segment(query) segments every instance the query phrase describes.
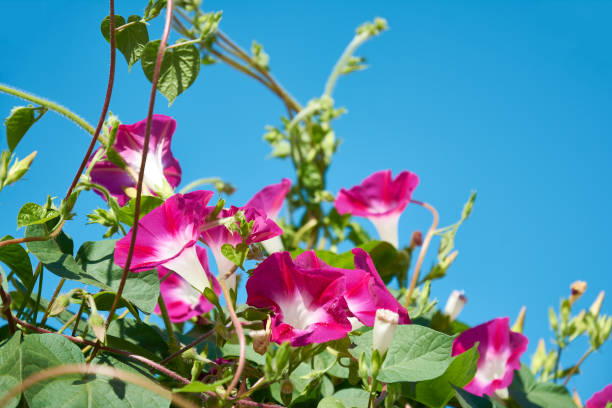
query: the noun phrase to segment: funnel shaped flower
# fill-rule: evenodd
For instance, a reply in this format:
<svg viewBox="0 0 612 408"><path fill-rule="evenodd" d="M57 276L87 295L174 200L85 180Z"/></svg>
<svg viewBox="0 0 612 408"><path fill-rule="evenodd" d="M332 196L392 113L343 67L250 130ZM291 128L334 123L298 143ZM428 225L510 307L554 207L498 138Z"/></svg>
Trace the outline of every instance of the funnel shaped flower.
<svg viewBox="0 0 612 408"><path fill-rule="evenodd" d="M289 340L292 346L301 346L313 343L321 343L342 338L351 330L346 303L342 295L345 289L345 281L342 273L328 268L303 268L293 262L288 252L273 253L257 267L247 282L247 304L255 307L272 309L273 313L271 325L271 340L280 344Z"/></svg>
<svg viewBox="0 0 612 408"><path fill-rule="evenodd" d="M245 243L249 245L257 242L261 242L282 234L282 230L277 226L275 222L266 216L264 211L254 208L240 208L232 206L230 209L222 209L218 216L219 218L234 217L239 210L243 210L247 222L253 222L251 232L247 238ZM215 227L207 229L201 232L201 238L210 248L217 264L219 276L223 276L229 272L234 267L234 263L222 254L221 249L224 244L228 244L235 246L243 242L243 240L239 232L231 232L225 225L220 225ZM235 275L231 275L227 280L230 287L235 289ZM205 214L209 214L213 209L213 207L208 207Z"/></svg>
<svg viewBox="0 0 612 408"><path fill-rule="evenodd" d="M314 251L307 251L297 257L295 261L297 265L310 270L321 270L339 273L344 276L346 288L343 296L351 313L364 325L373 326L377 309L386 309L399 315L398 324L409 324L410 320L406 310L389 291L376 270L368 253L359 248L353 249L355 269L343 269L331 267L318 258Z"/></svg>
<svg viewBox="0 0 612 408"><path fill-rule="evenodd" d="M160 283L160 291L168 312L169 317L172 322L183 322L193 317L201 315L208 312L214 307L205 297L183 278L176 273L160 265L157 267L160 279L167 277ZM219 283L211 274L208 264L208 260L205 249L197 246L195 248L199 260L204 271L214 290L218 295L222 292ZM160 314L159 306L157 306L154 312Z"/></svg>
<svg viewBox="0 0 612 408"><path fill-rule="evenodd" d="M125 192L126 188L135 188L137 176L140 170L140 166L145 137L146 119L130 125L119 125L113 147L126 164L125 170L117 166L106 158L94 164L91 173L92 182L106 187L113 196L117 198L119 205L123 206L130 198ZM173 188L179 184L181 179L181 169L179 164L172 154L170 147L172 136L176 128L176 121L170 117L162 115L153 115L148 152L143 181L145 187L152 192L164 196L173 194Z"/></svg>
<svg viewBox="0 0 612 408"><path fill-rule="evenodd" d="M586 402L585 408L606 408L607 404L612 402L612 384L608 384L604 389L593 394L593 396L588 400Z"/></svg>
<svg viewBox="0 0 612 408"><path fill-rule="evenodd" d="M267 186L254 195L247 203L244 207L256 208L265 212L268 217L276 222L277 218L286 196L291 188L291 181L285 177L280 183ZM277 236L261 242L268 253L271 253L283 251L284 249L280 236Z"/></svg>
<svg viewBox="0 0 612 408"><path fill-rule="evenodd" d="M174 271L200 292L211 285L198 257L195 246L200 233L200 227L204 220L205 208L213 193L209 191L196 191L183 195L177 194L169 198L159 207L146 214L138 223L138 230L130 270L134 272L144 271L162 265L166 268ZM125 266L132 236L132 230L116 243L114 259L116 264L123 267Z"/></svg>
<svg viewBox="0 0 612 408"><path fill-rule="evenodd" d="M509 326L509 318L498 318L467 330L462 333L454 340L452 352L452 356L458 355L471 348L475 343L479 341L478 350L480 355L477 366L477 371L475 377L464 389L477 395L493 395L496 390L504 389L510 385L513 378L514 370L520 369L520 357L527 350L528 339L522 334L510 331Z"/></svg>
<svg viewBox="0 0 612 408"><path fill-rule="evenodd" d="M363 180L361 184L348 190L341 189L335 201L335 206L339 214L349 213L355 216L367 217L375 226L381 239L398 247L398 224L400 216L410 201L412 193L419 183L418 175L407 171L401 171L394 180L390 170L375 172Z"/></svg>

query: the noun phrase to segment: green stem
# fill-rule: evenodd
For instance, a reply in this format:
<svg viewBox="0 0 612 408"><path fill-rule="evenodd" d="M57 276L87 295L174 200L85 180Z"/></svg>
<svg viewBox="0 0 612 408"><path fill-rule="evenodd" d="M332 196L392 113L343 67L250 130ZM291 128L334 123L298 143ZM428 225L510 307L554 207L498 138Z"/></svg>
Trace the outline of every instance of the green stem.
<svg viewBox="0 0 612 408"><path fill-rule="evenodd" d="M179 191L180 194L184 194L188 192L196 187L203 185L211 184L211 185L217 182L221 182L222 180L220 178L216 177L211 177L209 178L202 178L194 181L190 183Z"/></svg>
<svg viewBox="0 0 612 408"><path fill-rule="evenodd" d="M171 346L171 350L174 351L178 350L178 344L174 332L174 328L170 320L167 309L165 303L161 294L159 296L158 303L166 329Z"/></svg>
<svg viewBox="0 0 612 408"><path fill-rule="evenodd" d="M28 303L31 301L31 295L35 286L42 269L42 262L41 264L40 262L35 271L31 286L29 287L28 288L24 298L24 300L16 314L17 319L21 319L26 305Z"/></svg>
<svg viewBox="0 0 612 408"><path fill-rule="evenodd" d="M330 98L338 78L342 72L345 68L349 60L357 48L367 40L371 36L369 32L364 32L355 36L345 49L343 53L335 65L326 83L325 88L323 95Z"/></svg>
<svg viewBox="0 0 612 408"><path fill-rule="evenodd" d="M42 294L43 280L43 267L42 262L40 265L39 263L40 273L39 282L37 296L35 303L34 308L32 312L32 317L31 322L32 320L35 325L38 315L38 311Z"/></svg>
<svg viewBox="0 0 612 408"><path fill-rule="evenodd" d="M56 103L4 84L0 84L0 91L45 107L50 110L54 111L72 121L93 136L95 132L93 127L87 121L68 109Z"/></svg>
<svg viewBox="0 0 612 408"><path fill-rule="evenodd" d="M589 355L594 351L593 347L589 347L589 348L574 367L572 369L568 374L563 383L564 388L566 386L570 379L576 372L580 366ZM556 371L555 374L556 376Z"/></svg>
<svg viewBox="0 0 612 408"><path fill-rule="evenodd" d="M61 278L61 279L53 294L51 299L46 310L40 323L39 326L44 327L44 325L48 317L48 315L58 295L66 280L66 278Z"/></svg>
<svg viewBox="0 0 612 408"><path fill-rule="evenodd" d="M175 48L186 45L197 44L202 42L206 40L204 39L196 38L198 39L194 39L182 42L176 43L172 45L166 47L166 51L167 50L174 48Z"/></svg>

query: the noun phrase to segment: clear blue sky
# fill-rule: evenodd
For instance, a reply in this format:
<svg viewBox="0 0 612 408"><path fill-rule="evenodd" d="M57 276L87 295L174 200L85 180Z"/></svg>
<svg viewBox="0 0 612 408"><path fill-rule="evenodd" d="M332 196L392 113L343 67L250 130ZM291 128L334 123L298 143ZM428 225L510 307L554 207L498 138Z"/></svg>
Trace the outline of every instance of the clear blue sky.
<svg viewBox="0 0 612 408"><path fill-rule="evenodd" d="M222 29L246 48L256 38L271 56L271 72L303 103L321 94L328 73L359 24L376 16L387 17L391 29L360 49L371 68L341 79L334 97L350 112L336 123L336 133L344 140L327 179L332 192L355 184L373 171L389 168L397 172L406 168L419 174L421 183L413 197L434 204L440 212L442 226L455 221L472 188L480 193L472 217L459 232L456 244L460 253L447 278L434 284L434 293L443 303L452 289L464 289L470 301L460 317L473 325L502 315L514 318L522 305L528 306L526 332L530 339L529 356L540 337L548 338L547 307L557 305L573 280L585 279L590 287L578 307L588 307L600 289L610 290L611 203L612 56L610 52L612 3L600 1L427 2L367 1L233 1L205 1L208 10L224 10ZM183 183L204 176L220 176L236 184L235 204L242 204L259 188L293 174L288 162L265 159L269 149L261 139L265 124L277 124L285 109L271 93L254 81L223 65L203 68L196 83L169 108L163 96L158 98L157 112L170 114L179 121L172 150L183 166ZM3 52L0 80L63 103L95 124L103 102L108 68L108 46L100 34L99 23L107 14L106 1L4 1L0 34ZM25 181L0 192L1 233L24 234L15 230L17 209L27 201L43 202L47 194L62 197L88 144L87 134L50 112L28 134L17 150L21 158L36 148L40 153ZM110 109L128 124L145 118L150 87L138 64L129 73L123 57L118 55L117 78ZM582 375L571 382L585 399L611 381L612 348L609 344L585 362ZM93 195L78 202L79 219L66 227L78 240L99 239L100 229L83 226L84 213L103 202ZM427 230L430 214L417 207L408 209L401 220L401 238L406 244L413 229ZM117 14L141 13L145 1L117 1ZM0 95L0 114L5 116L19 100ZM588 345L579 341L565 364L573 363ZM158 22L149 29L156 39L162 32ZM612 301L607 299L602 310L612 314ZM49 292L58 280L49 279Z"/></svg>

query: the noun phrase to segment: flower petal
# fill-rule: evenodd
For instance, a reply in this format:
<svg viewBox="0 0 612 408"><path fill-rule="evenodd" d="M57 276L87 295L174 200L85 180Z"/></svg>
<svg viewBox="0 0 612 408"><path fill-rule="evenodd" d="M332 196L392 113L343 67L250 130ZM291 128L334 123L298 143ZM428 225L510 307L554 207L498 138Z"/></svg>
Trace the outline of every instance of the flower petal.
<svg viewBox="0 0 612 408"><path fill-rule="evenodd" d="M291 187L291 181L285 177L280 183L267 186L254 195L247 203L244 207L258 208L266 213L268 217L274 220L276 219L285 199L285 198Z"/></svg>

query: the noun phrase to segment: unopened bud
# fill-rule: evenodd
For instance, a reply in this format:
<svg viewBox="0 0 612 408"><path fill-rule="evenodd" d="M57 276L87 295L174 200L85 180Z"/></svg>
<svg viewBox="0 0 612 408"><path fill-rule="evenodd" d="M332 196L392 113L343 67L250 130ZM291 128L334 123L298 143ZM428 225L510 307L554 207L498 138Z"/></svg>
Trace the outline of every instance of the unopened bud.
<svg viewBox="0 0 612 408"><path fill-rule="evenodd" d="M570 286L571 292L570 299L569 297L570 304L572 304L582 296L585 292L587 288L587 283L584 281L574 281Z"/></svg>
<svg viewBox="0 0 612 408"><path fill-rule="evenodd" d="M418 247L422 246L423 242L423 235L421 231L414 231L412 235L410 245L410 249L415 249L413 248Z"/></svg>
<svg viewBox="0 0 612 408"><path fill-rule="evenodd" d="M366 360L366 355L363 351L359 359L358 368L358 374L361 379L365 381L367 381L368 377L368 366Z"/></svg>
<svg viewBox="0 0 612 408"><path fill-rule="evenodd" d="M454 321L460 313L464 307L467 301L467 297L465 296L463 291L453 290L449 297L445 306L444 313L446 315L449 317L450 321Z"/></svg>
<svg viewBox="0 0 612 408"><path fill-rule="evenodd" d="M254 351L263 356L267 351L270 341L270 337L269 333L265 330L251 330L249 334L253 341L253 347Z"/></svg>
<svg viewBox="0 0 612 408"><path fill-rule="evenodd" d="M290 343L285 341L277 350L275 356L275 362L276 368L279 372L285 368L288 362L291 352Z"/></svg>
<svg viewBox="0 0 612 408"><path fill-rule="evenodd" d="M65 310L70 304L70 299L69 295L65 294L61 294L63 295L58 296L52 306L48 314L48 316L55 316L59 314Z"/></svg>
<svg viewBox="0 0 612 408"><path fill-rule="evenodd" d="M286 406L289 406L292 400L293 392L294 388L293 385L289 379L285 379L281 384L281 398L283 402Z"/></svg>
<svg viewBox="0 0 612 408"><path fill-rule="evenodd" d="M35 151L21 160L16 160L15 162L8 171L8 174L6 178L5 185L11 184L17 181L22 178L29 169L37 153L36 151Z"/></svg>
<svg viewBox="0 0 612 408"><path fill-rule="evenodd" d="M100 342L104 342L106 333L105 324L103 317L96 312L92 311L89 317L88 321L90 325L93 330L96 337Z"/></svg>
<svg viewBox="0 0 612 408"><path fill-rule="evenodd" d="M574 389L573 393L572 398L574 402L578 408L583 408L583 405L581 400L578 394L576 389Z"/></svg>
<svg viewBox="0 0 612 408"><path fill-rule="evenodd" d="M375 316L375 320L373 328L373 348L379 352L382 357L385 354L389 347L392 341L398 325L399 317L398 313L385 309L378 309Z"/></svg>
<svg viewBox="0 0 612 408"><path fill-rule="evenodd" d="M379 373L382 361L382 359L381 355L378 351L377 349L374 349L372 354L371 361L371 373L373 378L377 378L377 377Z"/></svg>
<svg viewBox="0 0 612 408"><path fill-rule="evenodd" d="M600 312L601 308L605 295L605 291L602 290L594 302L589 309L591 314L594 316L598 316Z"/></svg>
<svg viewBox="0 0 612 408"><path fill-rule="evenodd" d="M511 331L521 333L523 333L526 311L526 306L523 306L520 311L518 316L514 324L511 329Z"/></svg>

